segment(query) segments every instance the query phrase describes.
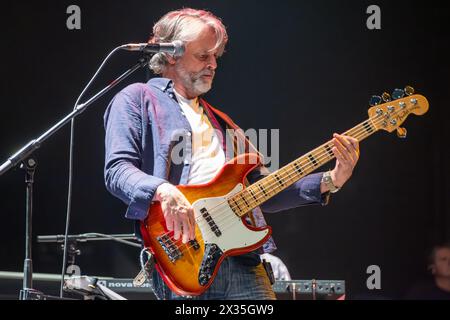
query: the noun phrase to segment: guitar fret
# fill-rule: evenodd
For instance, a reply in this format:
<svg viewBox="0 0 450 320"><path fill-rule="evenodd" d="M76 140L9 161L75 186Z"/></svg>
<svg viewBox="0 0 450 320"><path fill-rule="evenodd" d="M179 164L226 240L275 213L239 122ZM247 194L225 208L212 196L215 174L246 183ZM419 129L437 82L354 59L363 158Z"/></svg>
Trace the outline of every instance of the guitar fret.
<svg viewBox="0 0 450 320"><path fill-rule="evenodd" d="M248 190L256 202L258 201L258 200L255 195L252 189L250 188L246 189Z"/></svg>
<svg viewBox="0 0 450 320"><path fill-rule="evenodd" d="M245 195L242 195L241 198L245 203L247 207L249 207L248 203L245 197Z"/></svg>
<svg viewBox="0 0 450 320"><path fill-rule="evenodd" d="M233 209L233 207L235 207L234 201L235 203L234 198L229 198L228 202L231 208Z"/></svg>
<svg viewBox="0 0 450 320"><path fill-rule="evenodd" d="M258 185L258 186L261 190L263 193L266 198L267 196L266 192L263 186L259 184Z"/></svg>
<svg viewBox="0 0 450 320"><path fill-rule="evenodd" d="M271 179L270 187L274 189L280 188L281 190L283 189L281 185L278 183L278 179L279 178L275 177L275 173L274 175L270 175ZM274 193L274 191L270 189L269 190L269 194Z"/></svg>
<svg viewBox="0 0 450 320"><path fill-rule="evenodd" d="M237 207L239 211L243 211L242 210L237 201L235 200L237 199L232 198L233 202L235 207Z"/></svg>

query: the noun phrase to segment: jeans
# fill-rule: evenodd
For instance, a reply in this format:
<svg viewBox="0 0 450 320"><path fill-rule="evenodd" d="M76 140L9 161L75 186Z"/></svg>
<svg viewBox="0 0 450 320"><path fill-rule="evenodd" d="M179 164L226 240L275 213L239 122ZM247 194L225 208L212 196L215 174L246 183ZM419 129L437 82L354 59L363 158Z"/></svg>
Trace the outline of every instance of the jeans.
<svg viewBox="0 0 450 320"><path fill-rule="evenodd" d="M275 300L276 298L268 276L263 266L257 253L252 252L240 256L228 257L221 263L219 270L211 286L202 294L198 296L188 297L178 296L170 290L156 271L153 271L152 277L155 295L159 299L182 300Z"/></svg>

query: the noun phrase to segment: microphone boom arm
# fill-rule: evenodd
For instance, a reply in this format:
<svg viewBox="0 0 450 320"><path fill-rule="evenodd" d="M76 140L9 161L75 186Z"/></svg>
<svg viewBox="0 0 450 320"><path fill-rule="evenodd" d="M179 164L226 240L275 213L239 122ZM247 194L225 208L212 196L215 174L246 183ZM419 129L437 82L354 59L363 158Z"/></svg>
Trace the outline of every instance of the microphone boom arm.
<svg viewBox="0 0 450 320"><path fill-rule="evenodd" d="M148 63L149 56L144 54L134 66L125 72L96 94L84 103L79 104L75 109L37 138L32 140L25 145L18 151L8 158L0 167L0 176L23 161L37 149L41 146L42 142L47 139L55 133L62 127L78 115L85 111L85 109L95 101L106 93L131 74Z"/></svg>

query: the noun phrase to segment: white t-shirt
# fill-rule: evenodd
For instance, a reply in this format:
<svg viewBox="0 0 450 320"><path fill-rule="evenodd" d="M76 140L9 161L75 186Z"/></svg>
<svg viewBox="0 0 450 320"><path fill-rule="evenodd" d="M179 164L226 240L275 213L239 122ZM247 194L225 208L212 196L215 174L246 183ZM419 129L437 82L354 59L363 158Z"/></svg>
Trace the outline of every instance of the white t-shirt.
<svg viewBox="0 0 450 320"><path fill-rule="evenodd" d="M188 184L201 184L206 183L212 180L225 163L225 155L220 140L203 109L200 105L198 98L190 100L183 97L174 90L177 99L192 129L192 153L191 166L188 180Z"/></svg>

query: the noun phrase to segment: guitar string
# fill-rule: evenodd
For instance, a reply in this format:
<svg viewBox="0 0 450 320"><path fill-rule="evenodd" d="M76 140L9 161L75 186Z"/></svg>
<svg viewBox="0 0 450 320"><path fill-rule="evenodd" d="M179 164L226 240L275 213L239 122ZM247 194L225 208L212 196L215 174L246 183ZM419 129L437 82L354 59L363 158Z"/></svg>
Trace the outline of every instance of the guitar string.
<svg viewBox="0 0 450 320"><path fill-rule="evenodd" d="M182 249L189 249L193 247L193 245L190 245L189 242L187 244L183 244L179 246L173 242L169 249L173 249L172 252L176 251L181 249L181 253L182 252L186 251ZM233 223L220 227L224 230L226 230L233 226L236 223L241 221L240 217L235 216L231 216L233 220ZM365 127L363 131L356 127L348 131L349 133L353 130L358 132L352 133L355 137L359 136L362 132L362 136L367 133L367 129ZM319 164L325 158L330 157L328 149L325 153L321 153L318 157L316 154L316 159ZM296 176L290 176L292 173L286 172L280 175L288 175L287 179L289 179L288 183L293 179L297 180L300 179ZM280 187L279 183L276 181L265 187L277 186ZM315 167L318 165L310 164L306 166L302 166L302 168L307 168L308 171L310 167ZM213 231L207 229L206 235L212 235ZM228 202L223 202L214 208L218 207L227 203ZM371 134L377 131L371 128L372 132L369 133ZM224 213L222 212L214 215L219 216ZM197 222L200 223L205 224L204 220ZM197 241L198 244L205 243L201 241ZM331 160L335 157L333 156L328 160ZM256 203L257 203L257 200L251 200ZM174 240L177 242L181 241L180 240ZM258 199L259 200L265 196L263 196ZM208 212L212 212L211 208ZM228 214L225 218L229 218ZM325 144L330 144L330 141ZM223 219L222 222L226 220L227 219ZM281 177L284 179L287 177ZM164 234L166 235L171 232ZM314 150L311 152L312 154ZM235 196L237 195L232 195ZM241 211L243 210L238 210Z"/></svg>
<svg viewBox="0 0 450 320"><path fill-rule="evenodd" d="M360 141L370 135L379 130L376 125L380 124L387 119L382 117L374 120L370 118L344 133L344 134L348 133L357 138L362 137ZM320 162L330 156L328 149L324 152L320 151L320 149L324 149L324 145L330 145L335 146L330 142L331 140L326 143L309 152L309 154L313 154L318 148L320 152L315 157L317 164L321 166L325 164L321 164ZM177 247L182 253L189 249L194 246L188 243L179 246L175 243L173 241L169 248ZM233 222L228 225L222 226L222 230L227 230L233 225L241 220L240 217L232 216ZM228 204L228 199L210 209L209 212L215 211L220 206ZM281 174L288 174L289 183L293 179L299 180L298 176L291 176L293 172L287 172ZM309 164L300 168L308 170L311 168L317 167L318 166L313 164ZM278 181L275 181L265 186L269 188L279 185ZM400 109L396 111L391 113L390 112L390 116L396 116L400 111L404 111L406 109ZM213 234L213 231L208 230L208 225L204 236L208 236ZM367 127L365 127L370 121L373 127L369 129L373 132L367 132ZM206 223L202 219L196 219L197 224ZM219 213L215 213L215 216L218 217L223 214L223 212L228 210L223 210ZM231 197L235 197L244 192L247 189L243 189L243 190L236 194ZM163 236L168 235L174 231L170 231L162 235ZM266 196L259 194L260 196L258 200L262 199ZM221 221L222 223L230 216L226 215L224 219ZM202 240L197 242L198 244L205 243ZM308 162L306 163L311 163L306 159L300 159ZM182 241L180 236L180 239L174 241L177 242ZM333 159L334 155L327 161L327 162ZM257 204L257 199L253 201ZM244 205L242 200L240 204ZM233 212L236 208L232 208ZM380 114L375 117L380 117ZM296 160L290 163L293 164ZM175 239L169 239L172 241Z"/></svg>
<svg viewBox="0 0 450 320"><path fill-rule="evenodd" d="M214 217L216 218L215 220L216 224L218 224L222 223L225 219L219 220L221 219L216 219L221 216L222 212L218 213L216 211L218 207L228 204L228 200L220 203L214 207L208 210L210 213L215 212ZM301 159L302 163L301 161L299 165L303 170L308 170L312 167L316 167L317 165L312 164L314 165L308 164L311 162L307 159ZM316 155L316 160L317 160L319 164L325 158L322 156L329 156L329 152L327 149L325 153L321 153ZM266 188L270 188L274 186L276 186L280 187L279 183L277 181L265 186ZM285 172L278 175L283 179L287 178L282 175L291 175L291 173L287 172ZM263 199L264 197L260 191L257 195L258 200L259 200ZM198 223L204 223L204 219L199 218L195 220ZM330 145L331 143L331 147L335 147L333 143L332 145L331 140L324 144L325 145ZM239 202L235 200L235 203L239 203L239 204L244 205L243 200ZM234 221L239 221L240 217L235 216L232 218L238 218ZM368 122L370 119L361 124L360 125L360 126L364 126L366 122ZM171 231L161 235L164 236L174 231ZM290 180L294 179L299 177L289 177ZM362 132L360 131L366 130L365 126L362 130L357 129L359 130L358 131ZM240 194L236 194L232 196L232 198L237 196ZM255 203L257 200L252 200L252 203ZM333 159L333 155L329 160ZM314 149L311 153L310 154L314 153ZM322 147L319 147L315 149L319 149ZM224 217L227 219L228 215ZM374 130L373 133L376 130L372 129L370 130ZM356 126L355 128L352 129L356 129ZM243 191L246 190L245 188ZM351 131L350 129L349 132ZM238 210L241 211L243 210Z"/></svg>
<svg viewBox="0 0 450 320"><path fill-rule="evenodd" d="M220 230L225 231L229 229L237 223L241 223L241 217L234 215L224 215L224 218L221 220L214 219L217 225L221 225ZM199 225L206 226L204 233L203 237L207 237L214 233L210 228L208 223L202 220L197 222ZM221 211L217 212L217 210L207 210L215 217L219 217L225 213L223 212L228 212L228 206L226 206L226 209ZM298 180L298 176L292 176L288 173L283 173L283 175L287 175L287 177L282 177L288 183L294 180L294 181ZM257 203L257 201L264 198L266 196L259 196L258 200L254 200L248 201L253 207L253 203ZM187 249L194 247L189 244L184 244L179 246L178 245L178 249L182 249L188 245ZM281 187L278 182L274 182L269 185L265 187L267 188L275 186ZM319 163L325 158L329 157L328 151L327 154L322 157L317 157ZM303 168L312 167L316 167L313 165L303 166ZM220 205L225 205L228 204L224 202ZM197 241L200 245L203 241ZM173 248L177 244L173 244L171 247ZM335 157L331 157L329 159L331 160Z"/></svg>
<svg viewBox="0 0 450 320"><path fill-rule="evenodd" d="M379 124L386 120L384 118L376 119L375 122L370 117L369 119L349 130L345 133L350 133L354 136L355 137L363 137L360 141L365 138L372 134L378 130L375 123ZM320 164L321 161L329 155L328 150L325 152L319 152L316 156L316 160L319 159L317 162ZM235 216L230 216L234 219L232 223L228 225L222 226L222 230L226 230L233 226L235 223L240 222L240 218ZM171 245L172 249L175 245L179 249L187 248L188 249L194 247L188 243L186 244L182 244L181 246L177 246L175 243ZM365 126L369 121L372 122L373 128L369 128L373 131L368 133ZM228 200L227 200L212 208L208 211L210 212L217 207L228 203ZM208 225L204 236L208 236L213 234L213 231L209 231ZM308 164L308 165L301 168L308 170L312 167L317 167L313 164ZM278 181L274 181L276 182L271 183L266 187L270 188L274 186L279 185ZM319 150L323 148L323 145L309 152L311 155L315 150L319 149ZM391 116L397 115L399 111L403 111L403 109L392 113L391 112ZM298 180L299 178L295 176L294 177L290 176L289 180L295 179ZM331 141L327 141L324 145L329 145ZM219 217L223 212L214 215ZM204 243L204 241L197 241L198 244ZM258 198L263 200L264 195ZM334 157L333 155L328 161L333 159ZM240 193L233 195L234 198L236 196ZM198 222L198 223L202 222L204 224L203 220ZM225 218L229 218L228 214ZM291 174L287 172L288 176ZM180 241L181 237L180 239L174 241ZM170 234L169 232L164 235ZM186 250L182 250L183 253ZM241 191L242 193L245 189ZM310 161L306 162L310 163ZM224 218L222 222L225 220ZM223 210L226 211L228 210ZM238 210L241 211L243 210ZM173 249L176 250L178 249Z"/></svg>
<svg viewBox="0 0 450 320"><path fill-rule="evenodd" d="M300 160L300 163L296 163L304 170L309 170L311 166L310 164L310 160L308 159L298 159L285 166L286 168L296 161ZM211 208L207 211L211 212L215 211L217 206L218 207L228 204L228 201L226 201L218 204L214 207ZM239 205L247 206L249 205L244 204L245 200L234 200L237 205L239 209L239 211L243 211L239 208L241 206ZM323 153L317 153L315 159L316 160L318 160L319 164L323 159ZM268 185L265 185L266 189L268 187L270 188L279 185L278 181L276 181ZM241 192L244 192L249 189L248 188L244 189L238 193L233 195L230 199L226 199L231 201L231 198L235 198L238 197ZM331 140L326 143L322 145L326 145L332 147L330 148L334 147L334 145L331 141ZM258 200L262 199L265 197L260 195L262 195L261 191L258 191L257 196L258 194ZM313 154L317 149L321 149L325 147L321 146L311 151L309 154ZM201 218L194 219L197 223L202 222L205 220ZM286 178L281 176L282 175L286 175L286 173L289 175L293 172L289 173L285 172L277 175L282 177L280 178ZM364 121L364 125L363 123L357 126L363 126L367 125L365 123L369 121L371 119ZM358 127L358 133L368 129L365 128L365 127L360 130ZM325 155L329 154L330 151L326 150ZM220 214L215 214L216 218L220 217ZM219 218L214 221L221 222ZM318 166L313 164L312 167L315 167ZM233 204L234 208L237 206ZM352 129L351 130L347 131L350 132ZM322 150L319 151L322 152ZM357 133L352 133L355 134ZM280 171L282 170L281 168ZM256 184L259 182L255 183Z"/></svg>

